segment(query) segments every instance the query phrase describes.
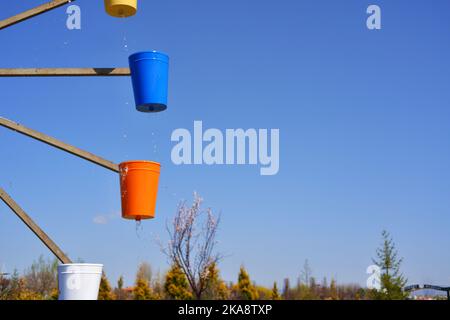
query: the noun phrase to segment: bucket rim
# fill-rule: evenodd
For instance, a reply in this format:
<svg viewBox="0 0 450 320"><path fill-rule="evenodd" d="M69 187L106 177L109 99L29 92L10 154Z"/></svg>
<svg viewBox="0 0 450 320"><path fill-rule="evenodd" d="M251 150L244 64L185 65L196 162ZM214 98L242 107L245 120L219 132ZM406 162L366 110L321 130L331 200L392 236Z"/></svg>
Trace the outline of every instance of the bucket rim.
<svg viewBox="0 0 450 320"><path fill-rule="evenodd" d="M105 0L105 10L110 16L118 18L125 18L133 16L137 13L138 5L137 0ZM126 7L126 13L128 14L119 15L120 11L117 10L116 7Z"/></svg>
<svg viewBox="0 0 450 320"><path fill-rule="evenodd" d="M149 50L151 51L141 51L131 54L129 57L130 60L135 61L143 59L151 59L163 61L168 63L170 58L168 54L159 51L153 50Z"/></svg>
<svg viewBox="0 0 450 320"><path fill-rule="evenodd" d="M58 267L68 267L72 266L87 267L102 267L103 269L104 265L103 264L85 263L71 263L69 264L59 264Z"/></svg>
<svg viewBox="0 0 450 320"><path fill-rule="evenodd" d="M138 105L136 105L136 109L141 112L148 113L156 113L164 111L167 109L167 103L143 103Z"/></svg>
<svg viewBox="0 0 450 320"><path fill-rule="evenodd" d="M125 161L120 163L119 166L121 166L129 164L141 164L139 163L148 164L156 165L160 167L161 167L161 163L155 161L143 160L128 160L130 161Z"/></svg>
<svg viewBox="0 0 450 320"><path fill-rule="evenodd" d="M139 217L139 220L150 220L155 219L155 217L154 215L144 214L140 215L142 214L122 214L122 218L129 220L136 220L136 217Z"/></svg>

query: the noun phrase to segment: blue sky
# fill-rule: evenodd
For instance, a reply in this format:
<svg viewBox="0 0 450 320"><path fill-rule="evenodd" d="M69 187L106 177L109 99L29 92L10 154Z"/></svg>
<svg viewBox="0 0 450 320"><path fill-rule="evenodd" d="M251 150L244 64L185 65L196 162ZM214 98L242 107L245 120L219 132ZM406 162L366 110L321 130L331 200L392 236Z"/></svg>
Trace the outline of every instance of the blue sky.
<svg viewBox="0 0 450 320"><path fill-rule="evenodd" d="M153 49L165 52L171 57L169 107L164 113L146 114L135 111L130 78L0 78L0 115L117 162L133 159L161 161L162 167L156 220L143 222L143 231L137 236L135 222L120 219L119 177L109 171L0 128L1 184L40 225L74 259L102 263L114 283L121 273L131 285L138 263L145 260L163 272L168 264L152 238L166 240L165 223L172 218L179 200L191 201L194 190L203 196L206 205L223 214L218 249L227 255L220 266L225 280L236 280L239 266L244 263L253 279L265 286L288 277L295 281L306 258L310 261L315 277L334 277L341 283L355 282L364 285L383 228L391 232L404 259L403 272L411 282L450 285L449 227L450 223L450 125L450 4L446 1L407 1L315 0L141 1L138 14L131 19L117 20L104 14L102 1L80 1L83 29L68 31L64 7L0 32L2 67L127 67L127 57L134 52ZM202 120L204 128L280 128L280 172L275 176L260 176L257 166L174 166L170 159L172 131L178 128L192 129L195 120ZM50 256L47 250L3 203L0 207L0 266L9 271L26 268L41 254ZM382 8L382 31L369 31L366 27L366 7L376 3ZM27 0L0 4L1 16L5 18L46 1ZM106 224L93 223L97 216L108 217Z"/></svg>

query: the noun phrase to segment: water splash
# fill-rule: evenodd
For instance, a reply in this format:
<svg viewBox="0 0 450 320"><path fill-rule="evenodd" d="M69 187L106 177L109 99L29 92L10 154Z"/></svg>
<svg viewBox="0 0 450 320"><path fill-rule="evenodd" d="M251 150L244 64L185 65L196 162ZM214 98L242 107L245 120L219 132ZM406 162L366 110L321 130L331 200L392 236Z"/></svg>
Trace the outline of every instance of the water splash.
<svg viewBox="0 0 450 320"><path fill-rule="evenodd" d="M143 225L141 220L136 220L136 225L135 227L136 235L139 240L143 240L143 231L144 233Z"/></svg>
<svg viewBox="0 0 450 320"><path fill-rule="evenodd" d="M152 235L152 233L148 234L147 235L144 229L144 226L141 220L137 220L139 221L136 221L136 225L135 229L137 238L141 243L142 248L148 248L152 243L151 239Z"/></svg>

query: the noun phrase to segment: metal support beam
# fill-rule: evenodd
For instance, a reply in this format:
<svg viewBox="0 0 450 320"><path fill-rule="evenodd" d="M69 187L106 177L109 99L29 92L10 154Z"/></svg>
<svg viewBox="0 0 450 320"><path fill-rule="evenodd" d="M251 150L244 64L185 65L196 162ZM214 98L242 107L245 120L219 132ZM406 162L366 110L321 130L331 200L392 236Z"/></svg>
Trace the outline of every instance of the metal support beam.
<svg viewBox="0 0 450 320"><path fill-rule="evenodd" d="M62 6L68 3L75 1L76 0L54 0L44 4L9 18L0 21L0 30L16 24L29 19L36 16L57 8Z"/></svg>
<svg viewBox="0 0 450 320"><path fill-rule="evenodd" d="M31 230L50 250L62 263L67 264L73 263L71 261L64 253L49 237L28 215L6 192L5 190L0 187L0 197L3 202L26 224Z"/></svg>
<svg viewBox="0 0 450 320"><path fill-rule="evenodd" d="M0 126L7 128L32 138L69 153L91 162L105 168L115 172L119 172L119 168L117 164L75 147L60 141L47 135L25 127L19 124L7 119L0 117Z"/></svg>
<svg viewBox="0 0 450 320"><path fill-rule="evenodd" d="M0 71L0 77L71 77L94 76L104 76L102 77L111 76L130 76L131 73L129 68L16 68L18 69L10 68L2 68Z"/></svg>

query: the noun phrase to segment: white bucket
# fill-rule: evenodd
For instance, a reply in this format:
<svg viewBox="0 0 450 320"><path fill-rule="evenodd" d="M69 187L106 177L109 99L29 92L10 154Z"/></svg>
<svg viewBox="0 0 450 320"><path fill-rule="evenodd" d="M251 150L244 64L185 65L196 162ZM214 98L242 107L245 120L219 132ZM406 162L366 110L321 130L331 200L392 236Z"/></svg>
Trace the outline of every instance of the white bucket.
<svg viewBox="0 0 450 320"><path fill-rule="evenodd" d="M102 273L103 268L103 264L63 264L58 266L59 300L97 300Z"/></svg>

